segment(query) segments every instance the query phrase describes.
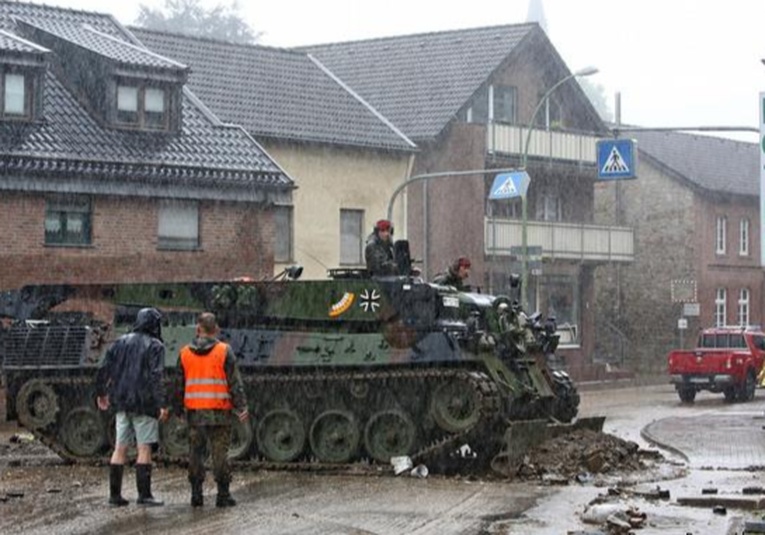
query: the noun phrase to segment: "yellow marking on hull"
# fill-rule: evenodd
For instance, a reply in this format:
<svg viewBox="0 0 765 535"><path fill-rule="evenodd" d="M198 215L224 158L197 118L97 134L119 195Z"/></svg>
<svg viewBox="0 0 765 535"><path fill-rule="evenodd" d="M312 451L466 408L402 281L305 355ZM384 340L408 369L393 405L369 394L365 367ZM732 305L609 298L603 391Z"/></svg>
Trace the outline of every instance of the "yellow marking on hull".
<svg viewBox="0 0 765 535"><path fill-rule="evenodd" d="M331 306L329 313L329 316L334 318L339 316L348 310L352 305L355 299L355 294L350 292L345 292L341 299L338 302Z"/></svg>

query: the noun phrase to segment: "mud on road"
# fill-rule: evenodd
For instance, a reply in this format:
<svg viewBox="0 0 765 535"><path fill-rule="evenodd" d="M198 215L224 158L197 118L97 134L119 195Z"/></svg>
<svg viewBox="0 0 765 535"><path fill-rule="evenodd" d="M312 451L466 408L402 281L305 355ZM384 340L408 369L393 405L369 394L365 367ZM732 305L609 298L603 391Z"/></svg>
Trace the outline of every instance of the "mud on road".
<svg viewBox="0 0 765 535"><path fill-rule="evenodd" d="M167 502L165 507L148 509L137 506L133 469L127 469L122 493L133 502L129 507L114 508L107 505L107 470L104 466L67 465L13 422L3 421L0 425L0 533L58 534L101 533L208 533L221 530L228 534L243 533L393 534L406 533L430 534L455 533L543 533L549 521L525 513L537 509L568 484L578 500L590 500L599 493L597 487L625 479L624 470L651 479L657 460L642 461L637 444L602 433L583 430L559 437L524 455L513 480L488 473L469 477L431 475L425 479L387 474L381 475L316 474L256 471L238 471L231 488L240 505L230 511L213 508L215 488L210 474L206 483L207 506L201 510L191 509L185 469L175 466L155 466L154 493ZM578 525L573 501L567 509L551 505L560 522L574 529Z"/></svg>
<svg viewBox="0 0 765 535"><path fill-rule="evenodd" d="M675 533L701 535L741 533L740 522L759 516L731 508L725 517L713 512L712 507L681 507L677 502L679 496L697 496L703 488L716 486L722 494L739 493L743 487L761 484L761 471L695 470L689 463L661 455L640 439L640 430L653 421L663 422L679 416L711 418L720 414L759 413L765 408L765 401L730 407L715 399L701 399L694 408L679 405L673 391L663 388L584 393L584 415L598 414L608 407L607 433L591 434L586 431L560 436L523 456L513 480L493 475L464 477L433 475L423 479L408 476L327 474L256 471L237 471L231 490L240 503L237 508L220 510L213 507L215 488L210 474L205 486L207 505L201 510L191 509L185 469L175 466L155 466L153 491L167 503L162 508L137 507L133 468L127 469L122 493L133 503L121 509L107 506L107 470L104 466L68 465L0 413L0 533L58 534L103 533L183 533L344 534L396 535L407 532L422 535L453 533L545 535L588 532L614 533L598 515L618 511L634 511L645 522L633 532L638 535Z"/></svg>

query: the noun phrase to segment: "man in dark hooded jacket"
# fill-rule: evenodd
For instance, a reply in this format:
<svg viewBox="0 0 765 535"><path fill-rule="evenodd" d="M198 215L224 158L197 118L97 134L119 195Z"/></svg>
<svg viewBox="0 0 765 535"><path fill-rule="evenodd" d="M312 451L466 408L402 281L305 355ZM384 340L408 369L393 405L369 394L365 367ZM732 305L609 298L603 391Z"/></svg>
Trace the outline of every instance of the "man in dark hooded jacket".
<svg viewBox="0 0 765 535"><path fill-rule="evenodd" d="M154 498L151 491L152 445L158 442L158 419L164 421L168 416L162 379L164 370L165 348L161 338L161 313L153 308L144 308L138 312L133 331L118 338L107 352L96 378L97 405L104 412L111 406L117 411L115 448L110 461L110 504L120 506L129 504L121 495L123 471L128 447L136 441L137 457L135 466L139 505L162 506L163 502Z"/></svg>
<svg viewBox="0 0 765 535"><path fill-rule="evenodd" d="M229 490L231 474L227 456L231 441L232 411L242 423L248 424L249 414L243 383L236 364L236 357L231 346L217 339L219 331L215 315L205 311L197 319L195 340L180 350L178 369L182 372L178 393L182 392L189 428L190 455L189 460L189 480L192 492L191 507L203 506L203 484L205 477L204 464L209 440L214 476L217 486L216 507L229 507L237 505Z"/></svg>

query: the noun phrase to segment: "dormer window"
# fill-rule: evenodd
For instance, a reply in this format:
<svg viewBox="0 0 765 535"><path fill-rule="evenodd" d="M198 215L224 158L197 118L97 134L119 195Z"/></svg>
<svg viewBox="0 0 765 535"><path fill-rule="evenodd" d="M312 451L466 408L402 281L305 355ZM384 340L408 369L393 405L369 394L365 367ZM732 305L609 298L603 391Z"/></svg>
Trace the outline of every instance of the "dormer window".
<svg viewBox="0 0 765 535"><path fill-rule="evenodd" d="M27 119L31 117L30 97L32 93L31 87L32 81L32 77L19 72L6 70L0 73L2 82L0 86L2 109L0 109L0 115L4 119Z"/></svg>
<svg viewBox="0 0 765 535"><path fill-rule="evenodd" d="M167 93L164 88L143 84L117 83L117 123L124 126L133 126L140 128L163 130L168 129L168 113Z"/></svg>

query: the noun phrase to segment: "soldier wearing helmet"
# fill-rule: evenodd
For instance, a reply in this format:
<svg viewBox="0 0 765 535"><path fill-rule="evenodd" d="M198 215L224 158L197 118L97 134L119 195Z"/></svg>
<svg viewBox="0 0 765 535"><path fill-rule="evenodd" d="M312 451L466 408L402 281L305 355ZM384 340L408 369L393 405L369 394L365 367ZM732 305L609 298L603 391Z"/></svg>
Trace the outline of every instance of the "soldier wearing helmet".
<svg viewBox="0 0 765 535"><path fill-rule="evenodd" d="M394 253L392 239L393 227L390 221L385 219L381 219L374 225L373 230L366 242L365 255L367 270L371 276L393 276L398 274L398 267L394 257Z"/></svg>
<svg viewBox="0 0 765 535"><path fill-rule="evenodd" d="M465 291L469 288L464 282L469 276L471 265L470 260L466 257L461 256L454 261L448 268L446 272L438 274L434 278L433 282L437 284L452 286L461 291Z"/></svg>

